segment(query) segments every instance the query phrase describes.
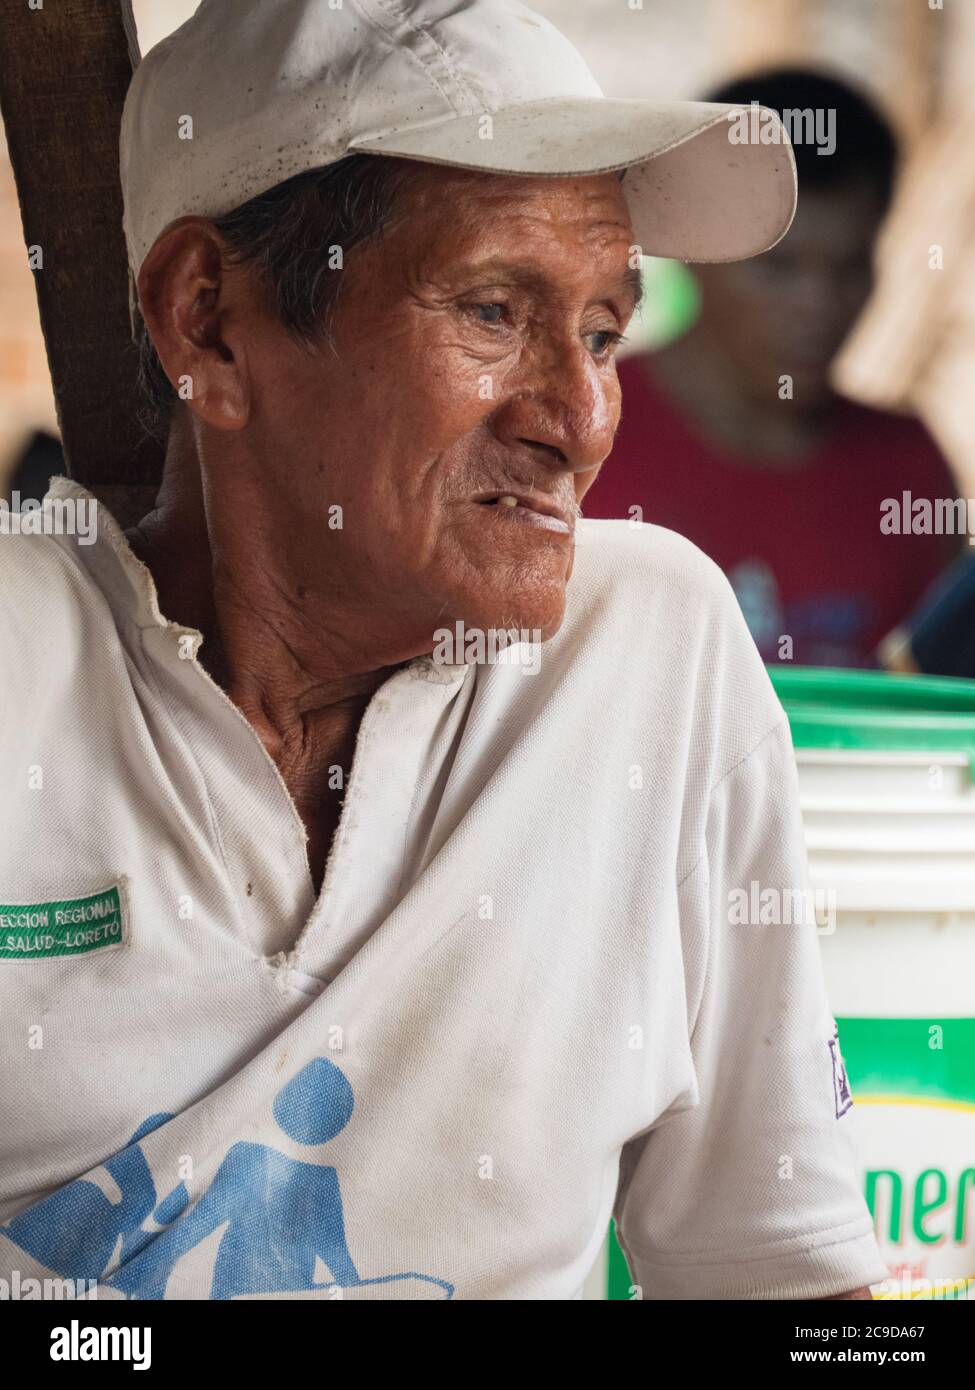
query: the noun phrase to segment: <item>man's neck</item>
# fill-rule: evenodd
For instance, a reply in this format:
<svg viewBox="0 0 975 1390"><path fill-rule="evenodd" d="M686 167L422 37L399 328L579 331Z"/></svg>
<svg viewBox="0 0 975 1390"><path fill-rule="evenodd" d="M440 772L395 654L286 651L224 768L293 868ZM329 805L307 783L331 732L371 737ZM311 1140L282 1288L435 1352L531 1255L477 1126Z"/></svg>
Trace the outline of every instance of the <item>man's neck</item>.
<svg viewBox="0 0 975 1390"><path fill-rule="evenodd" d="M280 548L258 519L262 514L261 499L248 497L243 480L226 507L205 498L200 469L191 443L174 431L167 455L165 478L156 509L126 534L133 551L148 567L156 585L160 610L168 620L201 631L204 640L197 659L247 718L277 765L309 832L313 876L319 885L331 832L337 823L339 798L334 789L348 779L359 724L373 694L398 665L375 667L355 645L358 623L338 624L338 617L307 608L301 585L293 593L280 575Z"/></svg>

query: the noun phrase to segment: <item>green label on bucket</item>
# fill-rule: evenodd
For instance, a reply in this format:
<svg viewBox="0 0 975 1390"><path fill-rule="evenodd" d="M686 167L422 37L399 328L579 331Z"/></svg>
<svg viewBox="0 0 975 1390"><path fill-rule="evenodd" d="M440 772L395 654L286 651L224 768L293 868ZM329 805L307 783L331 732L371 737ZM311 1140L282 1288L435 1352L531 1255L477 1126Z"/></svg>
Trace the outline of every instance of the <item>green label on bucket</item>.
<svg viewBox="0 0 975 1390"><path fill-rule="evenodd" d="M936 1019L838 1017L837 1021L842 1050L856 1103L868 1097L907 1097L934 1102L958 1102L975 1107L975 1017Z"/></svg>
<svg viewBox="0 0 975 1390"><path fill-rule="evenodd" d="M915 1019L839 1018L837 1022L858 1118L858 1147L863 1165L864 1192L883 1256L888 1262L894 1288L903 1280L909 1292L886 1294L895 1297L966 1297L975 1268L975 1018ZM928 1284L933 1292L919 1296L918 1290Z"/></svg>

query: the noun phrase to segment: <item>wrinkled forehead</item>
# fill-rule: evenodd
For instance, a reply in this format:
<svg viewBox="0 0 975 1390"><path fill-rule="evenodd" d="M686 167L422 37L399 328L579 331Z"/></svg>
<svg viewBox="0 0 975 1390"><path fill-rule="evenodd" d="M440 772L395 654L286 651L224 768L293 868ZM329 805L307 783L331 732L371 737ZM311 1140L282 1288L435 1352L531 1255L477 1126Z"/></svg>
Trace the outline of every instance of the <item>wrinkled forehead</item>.
<svg viewBox="0 0 975 1390"><path fill-rule="evenodd" d="M392 229L405 247L414 249L416 261L459 258L490 245L526 254L548 248L555 254L577 255L585 259L626 257L633 239L629 207L617 171L596 175L561 177L531 177L486 173L431 165L417 167L400 191Z"/></svg>
<svg viewBox="0 0 975 1390"><path fill-rule="evenodd" d="M603 203L629 221L629 211L622 185L624 170L582 175L532 175L499 173L414 161L403 161L405 167L402 188L403 202L417 210L434 211L439 219L469 209L503 214L510 209L524 209L535 205L552 206L561 201L596 206Z"/></svg>

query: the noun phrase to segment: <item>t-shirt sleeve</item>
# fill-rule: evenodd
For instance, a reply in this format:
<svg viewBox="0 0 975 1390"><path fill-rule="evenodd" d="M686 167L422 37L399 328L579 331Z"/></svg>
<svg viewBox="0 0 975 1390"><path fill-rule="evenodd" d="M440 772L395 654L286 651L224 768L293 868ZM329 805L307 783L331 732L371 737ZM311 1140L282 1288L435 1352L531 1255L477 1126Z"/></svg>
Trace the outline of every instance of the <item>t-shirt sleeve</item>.
<svg viewBox="0 0 975 1390"><path fill-rule="evenodd" d="M623 1146L615 1215L619 1237L634 1281L647 1299L778 1299L829 1297L887 1278L857 1174L853 1113L826 994L807 872L794 755L785 718L712 788L703 854L678 887L688 1000L689 1045L695 1084L649 1130Z"/></svg>

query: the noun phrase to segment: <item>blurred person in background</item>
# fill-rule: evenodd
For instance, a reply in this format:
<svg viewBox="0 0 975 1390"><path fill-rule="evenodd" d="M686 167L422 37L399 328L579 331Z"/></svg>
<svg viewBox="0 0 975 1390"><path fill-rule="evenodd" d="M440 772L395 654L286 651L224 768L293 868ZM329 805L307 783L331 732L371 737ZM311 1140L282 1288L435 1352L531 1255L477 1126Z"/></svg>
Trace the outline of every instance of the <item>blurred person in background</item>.
<svg viewBox="0 0 975 1390"><path fill-rule="evenodd" d="M872 105L843 83L811 71L782 70L736 80L709 94L709 101L760 103L779 112L820 112L817 131L831 131L829 143L794 143L799 183L798 215L777 247L751 262L695 266L702 307L690 331L657 352L634 354L619 363L624 410L613 451L585 502L588 517L632 517L668 527L690 538L717 562L729 577L764 660L853 667L875 664L878 645L906 616L958 550L954 536L882 533L881 504L885 498L954 498L956 490L949 468L919 421L869 408L838 396L830 381L830 365L872 292L874 244L891 202L898 156L893 132Z"/></svg>
<svg viewBox="0 0 975 1390"><path fill-rule="evenodd" d="M65 461L60 441L47 430L40 428L33 431L21 447L12 463L8 492L21 503L27 500L40 501L46 494L52 477L65 473Z"/></svg>
<svg viewBox="0 0 975 1390"><path fill-rule="evenodd" d="M913 614L880 645L881 663L893 672L967 678L975 678L975 555L969 552L958 558L953 566L936 580Z"/></svg>

